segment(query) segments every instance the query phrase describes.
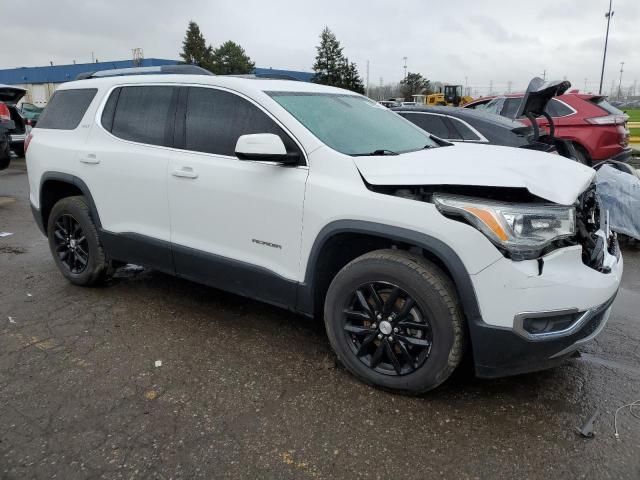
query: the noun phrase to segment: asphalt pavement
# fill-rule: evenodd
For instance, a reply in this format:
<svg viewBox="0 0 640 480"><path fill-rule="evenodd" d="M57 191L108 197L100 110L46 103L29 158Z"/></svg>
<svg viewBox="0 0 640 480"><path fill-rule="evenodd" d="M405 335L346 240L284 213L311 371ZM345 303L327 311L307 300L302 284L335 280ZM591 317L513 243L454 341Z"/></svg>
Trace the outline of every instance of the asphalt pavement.
<svg viewBox="0 0 640 480"><path fill-rule="evenodd" d="M438 390L418 398L391 394L360 384L336 363L320 321L307 320L286 311L152 271L125 268L104 288L77 288L66 282L56 269L45 239L35 226L29 207L25 162L16 160L11 168L0 173L0 232L13 233L0 239L0 479L151 478L291 478L454 479L547 478L640 479L640 420L623 409L618 416L619 440L614 437L614 413L619 406L640 399L640 246L624 245L625 273L623 283L606 330L576 358L553 370L497 380L479 380L463 369ZM575 431L595 413L594 438L582 438Z"/></svg>

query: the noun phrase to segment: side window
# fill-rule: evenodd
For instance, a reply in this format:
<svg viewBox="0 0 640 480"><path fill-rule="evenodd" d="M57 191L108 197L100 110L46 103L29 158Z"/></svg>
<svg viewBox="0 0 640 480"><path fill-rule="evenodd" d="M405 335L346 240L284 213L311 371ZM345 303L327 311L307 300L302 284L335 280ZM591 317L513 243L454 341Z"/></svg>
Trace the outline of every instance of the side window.
<svg viewBox="0 0 640 480"><path fill-rule="evenodd" d="M238 139L241 135L260 133L271 133L280 136L288 152L299 152L298 146L270 117L252 103L237 95L229 92L210 88L190 87L188 92L185 128L185 149L196 151L229 156L235 156L235 147Z"/></svg>
<svg viewBox="0 0 640 480"><path fill-rule="evenodd" d="M573 113L573 110L563 103L554 99L551 99L546 108L546 112L552 117L561 117L569 115Z"/></svg>
<svg viewBox="0 0 640 480"><path fill-rule="evenodd" d="M438 137L445 139L451 138L449 130L444 120L444 117L437 115L433 115L425 113L403 113L400 114L422 129Z"/></svg>
<svg viewBox="0 0 640 480"><path fill-rule="evenodd" d="M178 89L171 86L127 86L113 91L103 113L102 121L104 127L117 137L127 140L154 145L170 146L173 129L173 121ZM114 111L111 123L108 116L111 109Z"/></svg>
<svg viewBox="0 0 640 480"><path fill-rule="evenodd" d="M457 130L458 134L455 138L460 138L465 141L481 141L480 137L464 123L458 119L450 117L449 120L456 131Z"/></svg>
<svg viewBox="0 0 640 480"><path fill-rule="evenodd" d="M77 128L97 92L97 89L76 89L72 90L62 90L56 91L41 115L35 128L70 130Z"/></svg>
<svg viewBox="0 0 640 480"><path fill-rule="evenodd" d="M510 118L515 118L515 116L522 100L522 98L506 98L502 109L500 113L503 116Z"/></svg>

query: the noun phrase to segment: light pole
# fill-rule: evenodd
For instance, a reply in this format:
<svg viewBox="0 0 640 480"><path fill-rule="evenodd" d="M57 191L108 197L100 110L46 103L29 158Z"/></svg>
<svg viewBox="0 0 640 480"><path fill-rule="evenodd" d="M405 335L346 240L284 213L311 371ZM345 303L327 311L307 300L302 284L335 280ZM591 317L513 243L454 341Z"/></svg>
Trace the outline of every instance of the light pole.
<svg viewBox="0 0 640 480"><path fill-rule="evenodd" d="M407 74L407 63L408 57L404 56L406 57L403 57L404 63L404 79L406 82Z"/></svg>
<svg viewBox="0 0 640 480"><path fill-rule="evenodd" d="M608 40L610 25L611 17L615 14L612 10L612 0L610 1L609 11L604 15L607 19L607 26L605 40L603 59L602 65L600 82L599 89L599 94L602 94L602 89L606 58Z"/></svg>
<svg viewBox="0 0 640 480"><path fill-rule="evenodd" d="M621 84L623 71L623 67L625 62L624 61L620 63L621 67L620 72L619 84L618 93L618 100L622 99L621 98Z"/></svg>

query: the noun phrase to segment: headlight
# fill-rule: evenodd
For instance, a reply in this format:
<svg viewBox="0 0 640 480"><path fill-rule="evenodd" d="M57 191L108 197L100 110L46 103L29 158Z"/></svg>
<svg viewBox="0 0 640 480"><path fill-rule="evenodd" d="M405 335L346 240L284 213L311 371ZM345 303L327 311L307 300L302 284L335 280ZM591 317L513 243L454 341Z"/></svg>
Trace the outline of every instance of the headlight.
<svg viewBox="0 0 640 480"><path fill-rule="evenodd" d="M433 198L436 206L443 214L463 217L471 224L487 236L493 243L509 252L512 259L517 260L537 258L545 246L556 240L575 235L575 209L571 207L551 205L517 204L505 203L466 197L449 196L436 194Z"/></svg>

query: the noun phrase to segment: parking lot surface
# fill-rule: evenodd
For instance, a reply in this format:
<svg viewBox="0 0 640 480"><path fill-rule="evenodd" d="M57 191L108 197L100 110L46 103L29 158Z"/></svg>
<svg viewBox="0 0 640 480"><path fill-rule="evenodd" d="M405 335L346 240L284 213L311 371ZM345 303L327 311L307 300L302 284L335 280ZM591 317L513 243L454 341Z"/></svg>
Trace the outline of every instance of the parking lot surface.
<svg viewBox="0 0 640 480"><path fill-rule="evenodd" d="M81 288L70 285L56 270L46 240L36 228L29 207L25 162L17 161L0 175L0 231L14 234L0 239L0 479L46 478L463 478L595 478L640 479L640 420L622 410L618 416L619 440L614 437L614 410L640 397L640 248L625 245L625 277L610 320L602 335L576 358L555 370L497 380L479 380L463 370L435 392L416 398L391 394L362 385L336 363L320 321L311 321L282 310L156 272L125 268L104 288ZM594 439L581 438L574 430L597 411Z"/></svg>

